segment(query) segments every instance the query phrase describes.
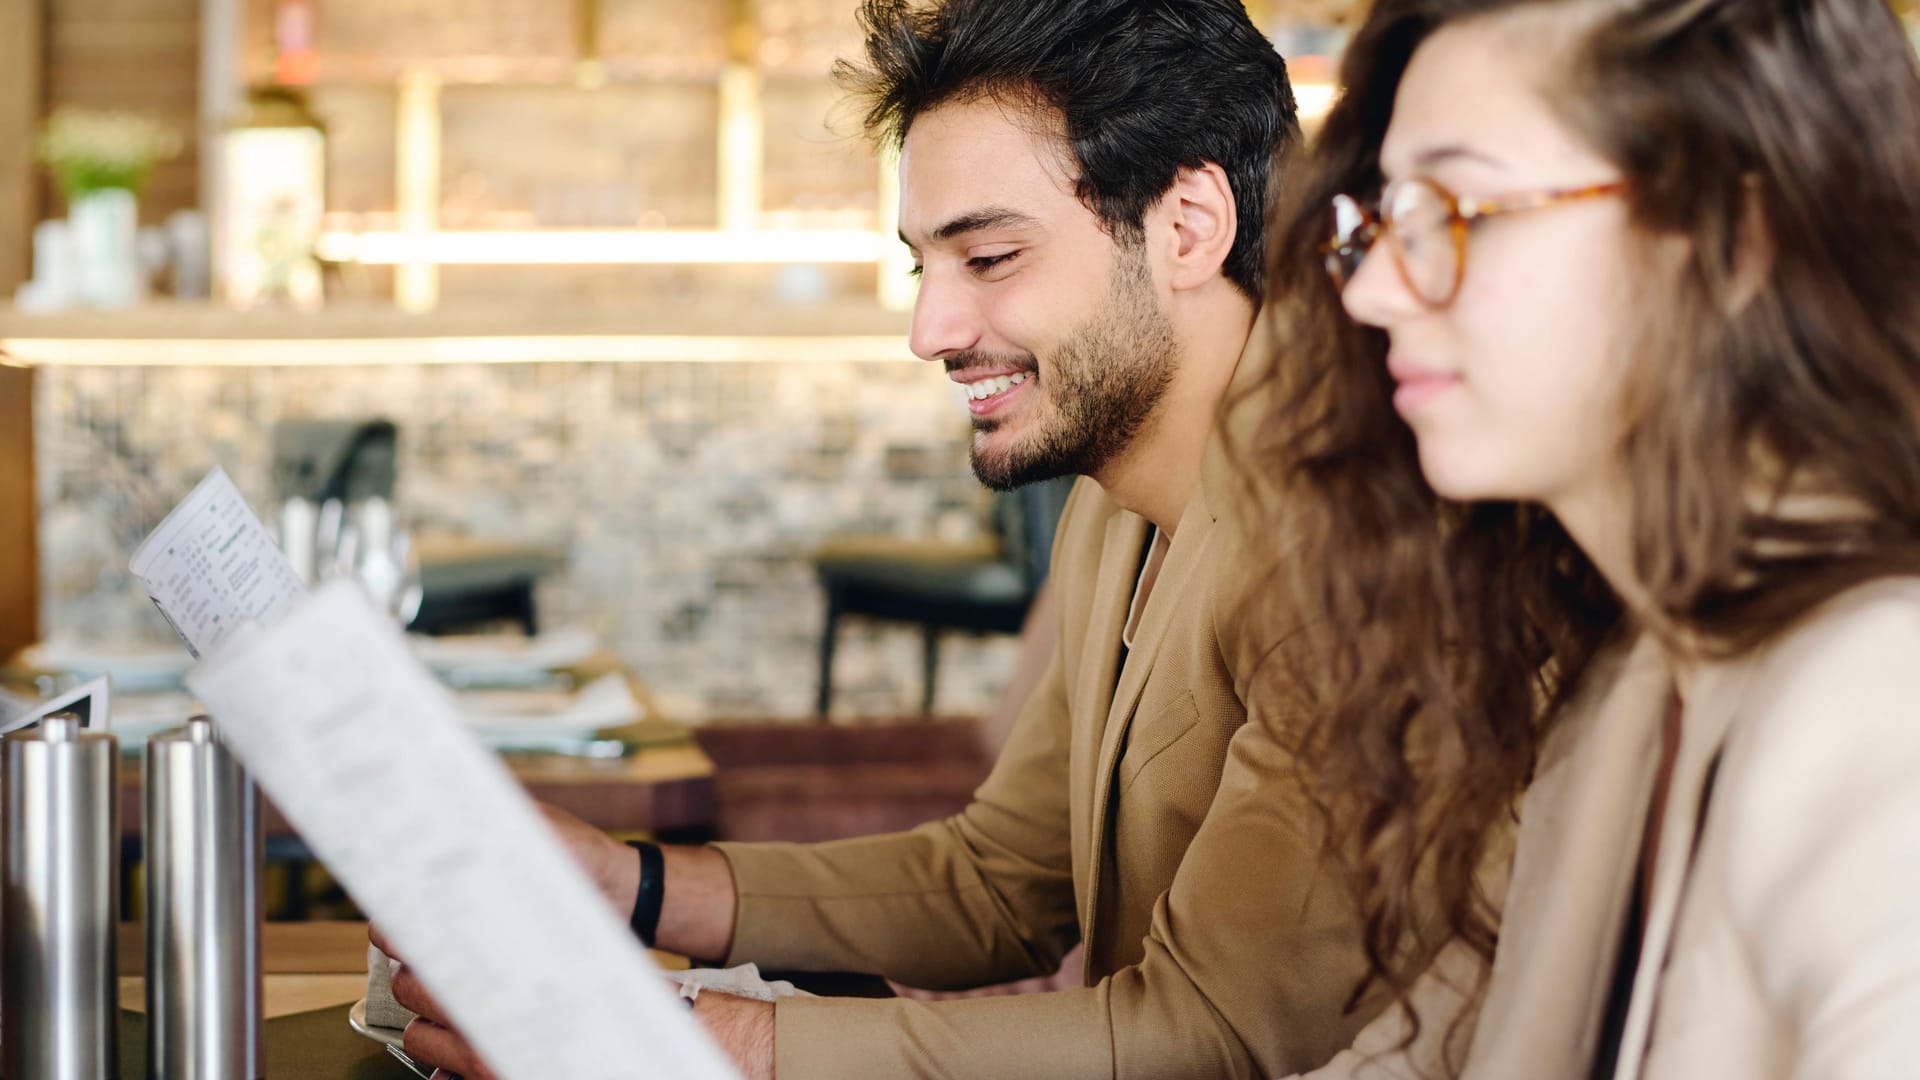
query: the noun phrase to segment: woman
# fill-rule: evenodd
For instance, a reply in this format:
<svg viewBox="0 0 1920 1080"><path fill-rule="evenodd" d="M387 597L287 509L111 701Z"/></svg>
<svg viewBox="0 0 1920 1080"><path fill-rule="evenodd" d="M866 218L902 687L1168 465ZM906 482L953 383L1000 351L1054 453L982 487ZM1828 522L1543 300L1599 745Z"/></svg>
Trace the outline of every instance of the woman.
<svg viewBox="0 0 1920 1080"><path fill-rule="evenodd" d="M1323 691L1301 757L1355 878L1378 988L1408 999L1421 1036L1402 1026L1394 1039L1427 1065L1489 1078L1920 1076L1920 543L1920 144L1920 76L1900 24L1879 0L1381 0L1350 46L1338 102L1275 227L1275 301L1293 374L1252 453L1260 472L1286 478L1285 523L1307 546L1288 555L1327 631L1312 655ZM1492 957L1491 971L1453 982L1479 1009L1459 1016L1417 979L1436 939ZM1517 810L1520 830L1504 900L1479 886Z"/></svg>

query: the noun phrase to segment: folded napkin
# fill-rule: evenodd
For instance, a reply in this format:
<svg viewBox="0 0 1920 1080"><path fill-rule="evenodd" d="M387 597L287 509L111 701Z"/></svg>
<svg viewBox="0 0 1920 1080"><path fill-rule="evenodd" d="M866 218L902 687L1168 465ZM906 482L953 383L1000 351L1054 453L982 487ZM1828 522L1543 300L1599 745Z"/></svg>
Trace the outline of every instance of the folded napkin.
<svg viewBox="0 0 1920 1080"><path fill-rule="evenodd" d="M392 977L399 964L370 943L368 949L368 963L369 973L364 1014L369 1027L403 1029L417 1016L398 1004L393 997L391 986Z"/></svg>
<svg viewBox="0 0 1920 1080"><path fill-rule="evenodd" d="M769 1003L783 997L814 997L785 980L767 981L761 974L756 964L749 963L728 969L698 968L666 973L680 984L680 996L690 1001L697 1000L703 989Z"/></svg>
<svg viewBox="0 0 1920 1080"><path fill-rule="evenodd" d="M678 984L680 997L693 1002L706 990L767 1002L790 996L813 996L784 980L767 981L754 963L725 969L701 968L664 973ZM368 950L368 982L365 1010L366 1023L371 1027L403 1030L416 1016L394 1000L391 987L392 976L399 964L370 944Z"/></svg>

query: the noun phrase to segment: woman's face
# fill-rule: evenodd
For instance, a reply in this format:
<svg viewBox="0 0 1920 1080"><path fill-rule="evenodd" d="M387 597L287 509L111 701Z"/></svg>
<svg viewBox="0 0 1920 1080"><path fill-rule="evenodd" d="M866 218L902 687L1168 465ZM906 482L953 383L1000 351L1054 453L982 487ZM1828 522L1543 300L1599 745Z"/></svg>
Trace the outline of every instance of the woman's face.
<svg viewBox="0 0 1920 1080"><path fill-rule="evenodd" d="M1459 287L1451 302L1435 306L1409 288L1384 240L1372 249L1344 289L1344 305L1355 320L1386 330L1391 342L1388 365L1397 387L1393 405L1417 436L1423 471L1437 493L1455 500L1525 500L1553 504L1580 496L1604 475L1618 445L1621 392L1634 313L1629 301L1644 270L1631 247L1627 207L1618 196L1581 198L1479 220L1467 229ZM1539 23L1479 19L1446 26L1418 48L1402 81L1380 158L1386 180L1427 177L1463 199L1490 199L1618 182L1620 173L1554 116L1539 90L1559 51L1544 40ZM1409 238L1409 243L1452 245L1444 226Z"/></svg>

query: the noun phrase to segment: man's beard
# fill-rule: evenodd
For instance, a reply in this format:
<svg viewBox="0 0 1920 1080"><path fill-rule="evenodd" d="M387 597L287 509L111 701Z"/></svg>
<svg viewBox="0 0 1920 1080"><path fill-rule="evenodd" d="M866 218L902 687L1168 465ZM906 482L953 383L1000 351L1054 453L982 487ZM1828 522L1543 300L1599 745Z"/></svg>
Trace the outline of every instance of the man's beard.
<svg viewBox="0 0 1920 1080"><path fill-rule="evenodd" d="M991 490L1002 491L1063 476L1095 475L1124 452L1152 419L1173 378L1178 351L1169 318L1160 307L1142 250L1121 244L1105 302L1086 323L1068 335L1048 361L1045 381L1036 386L1054 406L1053 415L1039 414L1040 428L1017 445L988 450L984 438L1003 425L996 417L976 418L971 460L976 477ZM981 358L955 357L948 362L949 370L982 364ZM1029 353L1018 366L1037 373L1037 359Z"/></svg>

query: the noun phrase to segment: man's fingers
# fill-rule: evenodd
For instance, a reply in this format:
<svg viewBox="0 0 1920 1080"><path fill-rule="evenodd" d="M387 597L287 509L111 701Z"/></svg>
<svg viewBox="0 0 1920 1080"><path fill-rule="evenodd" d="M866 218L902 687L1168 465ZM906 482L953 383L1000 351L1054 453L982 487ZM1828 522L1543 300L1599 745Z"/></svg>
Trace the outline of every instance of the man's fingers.
<svg viewBox="0 0 1920 1080"><path fill-rule="evenodd" d="M424 1017L420 1017L409 1023L403 1033L402 1048L412 1059L421 1064L456 1072L463 1067L470 1052L464 1041L455 1032Z"/></svg>
<svg viewBox="0 0 1920 1080"><path fill-rule="evenodd" d="M421 1017L410 1023L403 1035L403 1050L419 1064L431 1066L442 1072L456 1074L466 1080L497 1080L496 1076L478 1058L471 1046L456 1031Z"/></svg>

